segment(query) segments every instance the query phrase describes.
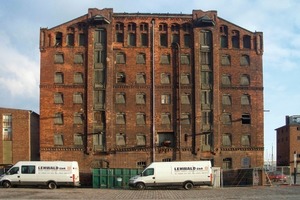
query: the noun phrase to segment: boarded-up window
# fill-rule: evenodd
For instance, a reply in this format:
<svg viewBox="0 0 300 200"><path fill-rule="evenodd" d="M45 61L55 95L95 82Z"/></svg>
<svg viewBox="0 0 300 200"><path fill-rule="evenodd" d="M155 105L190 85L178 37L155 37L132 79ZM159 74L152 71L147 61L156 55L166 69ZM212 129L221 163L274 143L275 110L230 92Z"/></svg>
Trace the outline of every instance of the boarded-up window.
<svg viewBox="0 0 300 200"><path fill-rule="evenodd" d="M93 140L93 147L95 151L100 151L104 149L105 145L105 133L102 132L98 129L94 129Z"/></svg>
<svg viewBox="0 0 300 200"><path fill-rule="evenodd" d="M100 69L98 70L94 70L94 87L97 88L104 88L105 78L105 71L104 69Z"/></svg>
<svg viewBox="0 0 300 200"><path fill-rule="evenodd" d="M55 134L54 137L54 145L58 146L62 146L63 144L63 135L61 134Z"/></svg>
<svg viewBox="0 0 300 200"><path fill-rule="evenodd" d="M204 125L208 125L212 124L212 112L210 111L203 111L202 114L202 119L201 117L202 121L203 126Z"/></svg>
<svg viewBox="0 0 300 200"><path fill-rule="evenodd" d="M119 104L125 104L126 100L125 95L125 93L116 93L116 103Z"/></svg>
<svg viewBox="0 0 300 200"><path fill-rule="evenodd" d="M119 134L116 134L116 145L121 146L125 146L126 144L126 139L125 134L121 133L117 133Z"/></svg>
<svg viewBox="0 0 300 200"><path fill-rule="evenodd" d="M242 55L240 58L240 65L243 66L249 66L250 64L250 59L248 55Z"/></svg>
<svg viewBox="0 0 300 200"><path fill-rule="evenodd" d="M184 65L190 65L190 55L181 55L181 64Z"/></svg>
<svg viewBox="0 0 300 200"><path fill-rule="evenodd" d="M138 64L145 64L146 62L146 55L143 53L139 53L138 55L137 53L136 62Z"/></svg>
<svg viewBox="0 0 300 200"><path fill-rule="evenodd" d="M171 95L169 94L162 94L161 97L161 104L170 104L171 102Z"/></svg>
<svg viewBox="0 0 300 200"><path fill-rule="evenodd" d="M188 113L181 113L181 124L190 124L191 123L190 114Z"/></svg>
<svg viewBox="0 0 300 200"><path fill-rule="evenodd" d="M64 77L62 72L56 72L54 76L54 83L57 84L63 84L64 82Z"/></svg>
<svg viewBox="0 0 300 200"><path fill-rule="evenodd" d="M190 98L190 94L184 93L185 94L181 94L181 104L190 104L191 103Z"/></svg>
<svg viewBox="0 0 300 200"><path fill-rule="evenodd" d="M77 64L83 64L83 59L84 61L83 56L83 54L81 53L77 53L79 54L75 54L74 59L74 63Z"/></svg>
<svg viewBox="0 0 300 200"><path fill-rule="evenodd" d="M126 123L125 118L125 113L117 113L116 116L116 124L123 125Z"/></svg>
<svg viewBox="0 0 300 200"><path fill-rule="evenodd" d="M242 135L241 138L241 145L244 146L250 146L250 141L251 143L250 139L250 135Z"/></svg>
<svg viewBox="0 0 300 200"><path fill-rule="evenodd" d="M145 73L137 73L136 76L136 83L141 84L145 84L146 82L146 77Z"/></svg>
<svg viewBox="0 0 300 200"><path fill-rule="evenodd" d="M145 125L146 123L146 117L145 113L137 113L136 116L136 125Z"/></svg>
<svg viewBox="0 0 300 200"><path fill-rule="evenodd" d="M83 114L81 113L74 113L73 120L75 125L76 124L82 124L83 122Z"/></svg>
<svg viewBox="0 0 300 200"><path fill-rule="evenodd" d="M82 146L83 144L83 135L81 133L78 133L74 134L74 145L78 146Z"/></svg>
<svg viewBox="0 0 300 200"><path fill-rule="evenodd" d="M232 104L231 100L231 96L227 94L226 94L222 96L222 104L225 105L231 105Z"/></svg>
<svg viewBox="0 0 300 200"><path fill-rule="evenodd" d="M145 104L146 102L146 95L143 93L139 93L137 94L136 95L136 104Z"/></svg>
<svg viewBox="0 0 300 200"><path fill-rule="evenodd" d="M231 84L231 79L230 75L226 74L224 74L222 75L221 84L225 86L230 86Z"/></svg>
<svg viewBox="0 0 300 200"><path fill-rule="evenodd" d="M241 105L250 105L250 95L244 94L241 96Z"/></svg>
<svg viewBox="0 0 300 200"><path fill-rule="evenodd" d="M116 56L116 63L119 64L125 64L126 62L126 57L124 53L117 53Z"/></svg>
<svg viewBox="0 0 300 200"><path fill-rule="evenodd" d="M231 134L230 134L226 133L228 134L223 134L222 137L222 145L225 146L231 146L232 145L231 138Z"/></svg>
<svg viewBox="0 0 300 200"><path fill-rule="evenodd" d="M249 86L250 84L250 77L247 75L245 74L241 76L240 81L240 85L243 86Z"/></svg>
<svg viewBox="0 0 300 200"><path fill-rule="evenodd" d="M230 125L232 123L231 116L229 113L224 113L222 116L222 120L223 124L225 124Z"/></svg>
<svg viewBox="0 0 300 200"><path fill-rule="evenodd" d="M63 114L61 113L55 113L54 118L54 124L58 125L62 125L63 123Z"/></svg>
<svg viewBox="0 0 300 200"><path fill-rule="evenodd" d="M230 59L230 55L222 55L221 58L221 65L226 66L230 65L231 63Z"/></svg>
<svg viewBox="0 0 300 200"><path fill-rule="evenodd" d="M102 68L104 67L106 62L106 58L105 51L94 51L94 68Z"/></svg>
<svg viewBox="0 0 300 200"><path fill-rule="evenodd" d="M161 73L161 83L164 84L170 84L171 82L170 78L170 74L168 73Z"/></svg>
<svg viewBox="0 0 300 200"><path fill-rule="evenodd" d="M171 114L169 113L162 113L161 116L161 124L171 124Z"/></svg>
<svg viewBox="0 0 300 200"><path fill-rule="evenodd" d="M200 36L200 40L201 48L207 48L211 46L212 42L212 35L210 31L201 31Z"/></svg>
<svg viewBox="0 0 300 200"><path fill-rule="evenodd" d="M212 145L212 134L208 133L209 134L205 134L201 135L201 147L202 151L211 151Z"/></svg>
<svg viewBox="0 0 300 200"><path fill-rule="evenodd" d="M105 91L101 90L95 90L94 93L94 109L98 110L100 109L104 109L105 107Z"/></svg>
<svg viewBox="0 0 300 200"><path fill-rule="evenodd" d="M160 60L160 64L170 64L170 55L161 55Z"/></svg>
<svg viewBox="0 0 300 200"><path fill-rule="evenodd" d="M54 96L54 103L56 104L60 104L64 103L63 100L63 93L55 93Z"/></svg>
<svg viewBox="0 0 300 200"><path fill-rule="evenodd" d="M212 102L212 94L211 90L203 90L201 93L201 102L202 106L204 104L211 104Z"/></svg>
<svg viewBox="0 0 300 200"><path fill-rule="evenodd" d="M100 30L95 30L94 35L95 48L96 47L101 47L105 46L106 42L106 31L103 29L98 29Z"/></svg>
<svg viewBox="0 0 300 200"><path fill-rule="evenodd" d="M180 83L183 84L190 84L190 74L186 73L182 73L180 77Z"/></svg>
<svg viewBox="0 0 300 200"><path fill-rule="evenodd" d="M137 146L145 146L146 144L146 136L143 134L140 134L136 135L136 140Z"/></svg>
<svg viewBox="0 0 300 200"><path fill-rule="evenodd" d="M77 84L83 84L83 74L80 72L76 72L74 75L74 83Z"/></svg>
<svg viewBox="0 0 300 200"><path fill-rule="evenodd" d="M211 63L211 53L209 52L201 52L201 64L206 65L212 64Z"/></svg>
<svg viewBox="0 0 300 200"><path fill-rule="evenodd" d="M55 54L54 57L54 63L59 64L63 64L64 62L64 55L60 53L61 54Z"/></svg>
<svg viewBox="0 0 300 200"><path fill-rule="evenodd" d="M201 74L201 82L202 86L206 86L207 87L212 84L213 76L212 72L204 71L202 71Z"/></svg>
<svg viewBox="0 0 300 200"><path fill-rule="evenodd" d="M73 103L80 104L84 103L83 102L83 94L78 92L79 93L74 93L73 96Z"/></svg>

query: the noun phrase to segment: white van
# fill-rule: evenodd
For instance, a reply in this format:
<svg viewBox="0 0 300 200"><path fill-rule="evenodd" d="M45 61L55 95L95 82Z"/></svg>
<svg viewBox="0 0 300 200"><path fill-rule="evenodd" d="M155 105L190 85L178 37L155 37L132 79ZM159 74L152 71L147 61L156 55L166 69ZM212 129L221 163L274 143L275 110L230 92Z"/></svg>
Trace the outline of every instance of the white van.
<svg viewBox="0 0 300 200"><path fill-rule="evenodd" d="M54 189L60 186L80 186L79 173L79 169L77 161L20 161L13 166L4 174L0 178L0 184L5 188L9 188L13 186L46 186L50 189Z"/></svg>
<svg viewBox="0 0 300 200"><path fill-rule="evenodd" d="M212 186L212 170L210 161L183 161L181 162L155 162L151 164L139 175L132 177L129 182L129 186L139 189L144 189L147 187L163 186L168 187L173 186L182 187L187 190L191 189L195 186L203 185L207 185Z"/></svg>

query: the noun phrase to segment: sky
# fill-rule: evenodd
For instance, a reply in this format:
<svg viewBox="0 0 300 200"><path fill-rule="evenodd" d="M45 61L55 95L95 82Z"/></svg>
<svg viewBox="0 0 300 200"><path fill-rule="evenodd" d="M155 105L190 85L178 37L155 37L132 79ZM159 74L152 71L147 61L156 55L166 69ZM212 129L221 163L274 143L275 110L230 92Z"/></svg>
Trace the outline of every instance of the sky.
<svg viewBox="0 0 300 200"><path fill-rule="evenodd" d="M32 110L39 114L39 73L40 67L39 34L40 28L51 28L88 13L88 8L113 8L113 12L170 13L192 14L192 10L214 10L218 11L218 16L237 25L253 32L260 31L264 33L264 48L263 61L264 83L264 118L265 161L276 160L276 133L275 129L285 125L285 115L300 115L300 87L298 83L300 75L300 36L300 1L296 0L182 0L63 0L0 0L0 91L1 95L0 107Z"/></svg>

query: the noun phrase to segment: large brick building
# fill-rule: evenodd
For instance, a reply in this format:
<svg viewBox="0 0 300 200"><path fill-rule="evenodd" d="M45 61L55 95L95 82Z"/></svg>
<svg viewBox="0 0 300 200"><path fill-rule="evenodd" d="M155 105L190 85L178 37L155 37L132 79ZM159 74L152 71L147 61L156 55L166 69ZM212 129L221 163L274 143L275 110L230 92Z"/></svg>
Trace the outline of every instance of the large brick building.
<svg viewBox="0 0 300 200"><path fill-rule="evenodd" d="M291 170L293 173L295 166L297 169L298 174L300 171L300 164L299 166L300 155L300 115L294 115L292 116L286 116L286 124L283 126L276 129L277 145L277 156L276 162L277 160L277 166L289 166ZM296 167L295 165L294 165L296 160ZM296 159L294 157L296 154Z"/></svg>
<svg viewBox="0 0 300 200"><path fill-rule="evenodd" d="M263 136L263 71L262 67L263 39L263 32L252 32L219 17L216 11L193 10L192 14L114 13L112 9L89 9L87 14L52 28L40 28L41 73L40 82L40 110L41 160L78 160L82 171L87 171L94 167L128 168L143 167L155 161L190 160L212 160L214 165L225 169L236 168L262 167L264 151Z"/></svg>
<svg viewBox="0 0 300 200"><path fill-rule="evenodd" d="M19 161L25 160L26 161L35 161L39 160L39 115L33 111L27 110L7 108L0 108L1 123L0 126L1 130L0 151L0 164L14 164Z"/></svg>

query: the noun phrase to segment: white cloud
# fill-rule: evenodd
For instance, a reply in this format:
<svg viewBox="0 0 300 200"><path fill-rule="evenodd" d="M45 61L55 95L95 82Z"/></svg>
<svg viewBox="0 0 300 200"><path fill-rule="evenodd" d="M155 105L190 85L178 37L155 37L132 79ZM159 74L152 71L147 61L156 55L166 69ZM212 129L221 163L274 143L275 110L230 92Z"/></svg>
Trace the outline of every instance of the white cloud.
<svg viewBox="0 0 300 200"><path fill-rule="evenodd" d="M0 88L2 93L10 95L15 98L18 98L18 96L21 96L29 98L38 98L38 92L37 94L39 82L39 64L36 62L23 55L18 50L11 47L10 42L7 35L0 31L0 38L4 39L0 47L0 74L1 72L0 81Z"/></svg>

